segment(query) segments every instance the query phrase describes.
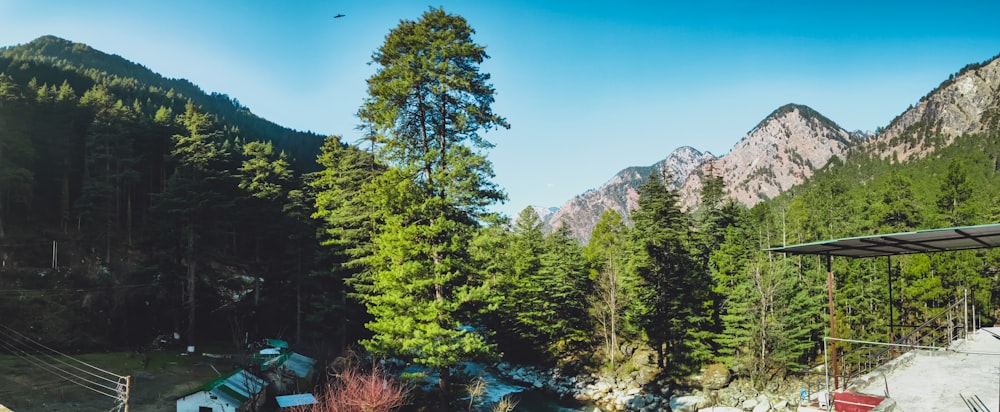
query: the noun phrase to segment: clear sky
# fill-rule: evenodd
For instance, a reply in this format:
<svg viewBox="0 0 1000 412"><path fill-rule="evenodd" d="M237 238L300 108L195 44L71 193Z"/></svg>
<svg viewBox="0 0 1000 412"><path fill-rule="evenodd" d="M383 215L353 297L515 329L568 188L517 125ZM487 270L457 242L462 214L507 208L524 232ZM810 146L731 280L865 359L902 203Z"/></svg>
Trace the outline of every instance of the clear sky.
<svg viewBox="0 0 1000 412"><path fill-rule="evenodd" d="M359 139L355 114L366 94L365 80L374 72L370 57L401 19L415 20L432 5L466 18L491 57L480 69L491 74L497 93L494 111L507 118L513 128L484 134L497 146L488 153L496 173L495 181L508 193L509 201L497 209L513 216L528 205L559 206L575 195L600 186L626 166L649 166L682 145L722 155L769 113L785 103L806 104L849 130L873 130L886 124L962 67L1000 54L1000 2L979 0L956 2L805 1L621 2L518 0L494 1L457 1L365 0L319 1L189 0L153 1L0 0L0 45L16 45L50 34L128 58L168 77L189 79L206 91L229 94L258 115L290 128L344 136L348 142Z"/></svg>

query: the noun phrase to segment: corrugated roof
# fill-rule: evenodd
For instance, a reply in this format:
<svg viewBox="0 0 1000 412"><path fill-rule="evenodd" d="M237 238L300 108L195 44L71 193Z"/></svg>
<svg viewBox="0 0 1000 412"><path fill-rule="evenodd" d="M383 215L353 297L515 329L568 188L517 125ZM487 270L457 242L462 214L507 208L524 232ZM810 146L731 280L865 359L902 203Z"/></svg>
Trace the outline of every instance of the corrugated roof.
<svg viewBox="0 0 1000 412"><path fill-rule="evenodd" d="M304 394L297 394L280 396L276 396L275 399L280 408L284 408L296 406L301 406L314 404L318 403L313 394L309 393Z"/></svg>
<svg viewBox="0 0 1000 412"><path fill-rule="evenodd" d="M226 399L230 403L234 405L241 405L249 399L251 394L259 393L268 383L244 370L236 370L229 374L224 375L215 380L202 385L185 394L182 398L192 394L204 391L209 392L218 397Z"/></svg>
<svg viewBox="0 0 1000 412"><path fill-rule="evenodd" d="M838 239L765 249L769 251L786 253L854 257L870 257L961 250L1000 247L1000 224L945 228Z"/></svg>
<svg viewBox="0 0 1000 412"><path fill-rule="evenodd" d="M264 361L263 370L270 370L279 367L292 371L297 377L304 378L308 376L316 362L316 360L297 353L292 352L283 354L277 357Z"/></svg>

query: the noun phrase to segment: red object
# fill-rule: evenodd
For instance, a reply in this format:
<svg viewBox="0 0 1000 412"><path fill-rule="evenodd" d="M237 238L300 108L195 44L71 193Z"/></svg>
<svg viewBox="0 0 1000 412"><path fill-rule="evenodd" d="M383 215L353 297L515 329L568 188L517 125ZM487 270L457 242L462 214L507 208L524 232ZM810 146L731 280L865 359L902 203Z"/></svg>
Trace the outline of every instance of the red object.
<svg viewBox="0 0 1000 412"><path fill-rule="evenodd" d="M884 401L885 398L848 392L836 392L834 398L834 410L838 412L867 412L877 406Z"/></svg>

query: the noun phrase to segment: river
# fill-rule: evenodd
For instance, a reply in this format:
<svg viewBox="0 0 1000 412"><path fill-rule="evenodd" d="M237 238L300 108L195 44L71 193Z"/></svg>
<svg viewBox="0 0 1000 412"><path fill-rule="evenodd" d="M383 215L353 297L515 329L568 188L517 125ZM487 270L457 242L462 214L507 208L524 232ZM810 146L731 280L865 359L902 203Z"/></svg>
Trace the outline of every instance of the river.
<svg viewBox="0 0 1000 412"><path fill-rule="evenodd" d="M515 410L521 412L573 412L586 411L588 412L596 410L593 405L580 402L573 400L560 400L553 395L547 393L536 391L526 391L515 395L519 402Z"/></svg>

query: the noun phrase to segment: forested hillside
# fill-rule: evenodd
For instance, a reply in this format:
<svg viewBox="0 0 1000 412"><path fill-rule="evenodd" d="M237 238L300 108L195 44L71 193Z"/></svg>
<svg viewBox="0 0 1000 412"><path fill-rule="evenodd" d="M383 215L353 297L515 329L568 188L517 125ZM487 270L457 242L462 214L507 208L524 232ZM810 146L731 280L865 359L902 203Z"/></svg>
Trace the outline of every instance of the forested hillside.
<svg viewBox="0 0 1000 412"><path fill-rule="evenodd" d="M304 276L312 257L302 239L315 239L307 212L298 225L291 223L303 174L318 169L315 160L324 141L321 136L286 129L258 117L224 94L207 94L186 80L166 79L144 67L67 40L46 36L27 44L0 49L0 245L4 271L1 304L13 328L38 330L41 338L79 347L140 344L161 333L189 328L193 310L229 325L242 310L246 284L268 284L268 294L255 287L254 303L287 307L286 301L295 301L294 289L282 285ZM294 326L294 312L284 308L279 315L269 310L259 310ZM219 330L218 325L206 324L204 330Z"/></svg>
<svg viewBox="0 0 1000 412"><path fill-rule="evenodd" d="M765 248L839 237L996 222L1000 215L1000 106L984 108L974 133L945 136L931 116L909 125L898 135L924 141L925 155L901 160L855 144L789 191L748 208L729 196L722 176L705 175L696 211L683 210L678 189L654 169L639 187L631 222L615 211L604 212L583 247L565 224L547 235L534 208L526 208L513 224L499 219L488 207L505 196L493 182L487 131L510 126L492 107L495 90L479 66L487 57L464 18L432 8L417 20L402 20L372 57L377 72L368 80L368 96L357 115L372 138L360 148L329 138L287 130L255 116L225 95L206 95L186 81L164 79L142 66L51 36L0 52L0 307L6 325L59 348L86 350L144 345L160 333L178 331L187 344L277 336L335 352L357 343L372 354L424 366L436 374L441 411L460 396L450 388L463 362L505 360L564 368L567 374L595 372L640 385L659 379L683 385L706 364L717 363L759 388L818 363L827 329L825 267L818 259L767 253ZM835 260L838 336L868 340L887 340L890 323L915 326L969 290L980 321L995 322L1000 306L1000 251L982 250L893 259L894 299L890 303L884 260Z"/></svg>

